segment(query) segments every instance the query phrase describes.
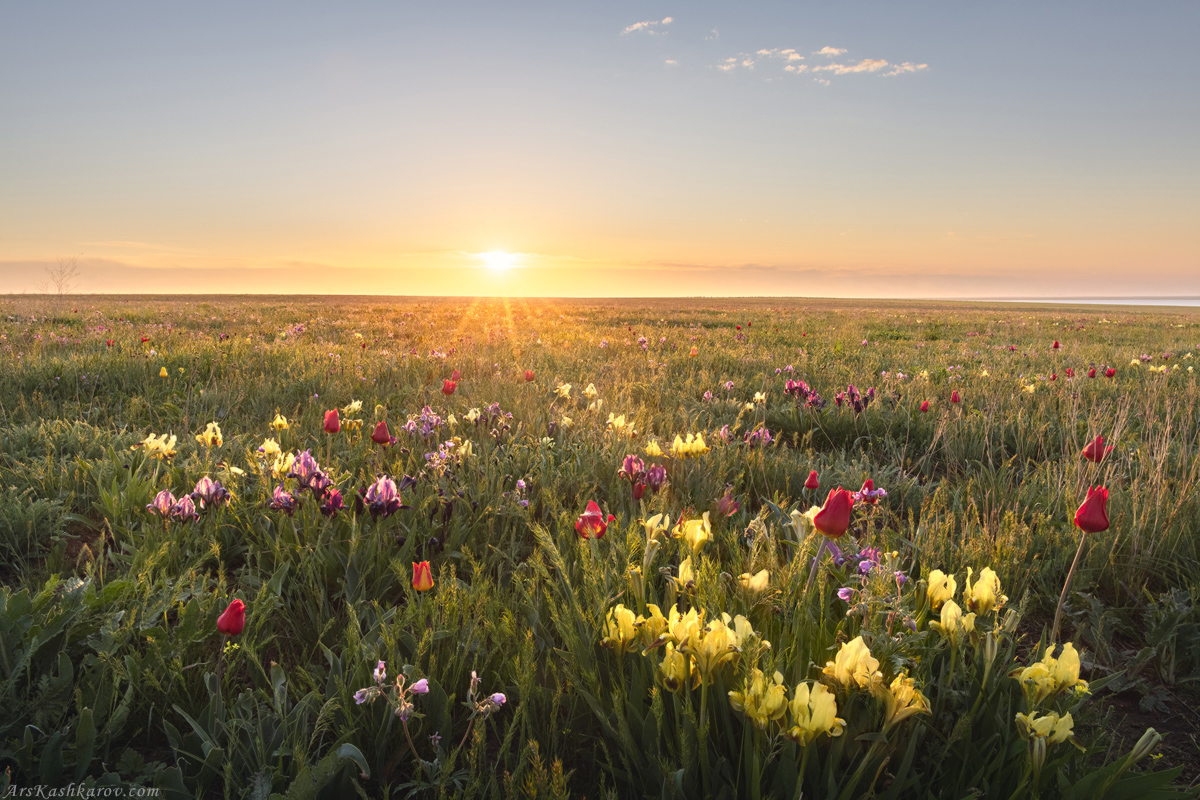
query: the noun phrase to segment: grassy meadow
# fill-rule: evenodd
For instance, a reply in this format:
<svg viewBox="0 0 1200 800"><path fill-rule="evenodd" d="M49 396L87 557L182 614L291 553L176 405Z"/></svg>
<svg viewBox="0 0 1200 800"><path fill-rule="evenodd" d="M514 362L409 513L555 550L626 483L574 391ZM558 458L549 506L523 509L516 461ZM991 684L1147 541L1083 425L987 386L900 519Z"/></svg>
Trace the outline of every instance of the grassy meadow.
<svg viewBox="0 0 1200 800"><path fill-rule="evenodd" d="M0 304L0 787L152 787L165 797L566 798L1142 798L1194 796L1200 772L1196 707L1200 660L1200 310L800 300L593 301L244 297L7 297ZM1083 533L1072 521L1091 487L1106 487L1108 530ZM1078 552L1057 641L1050 642L1060 594ZM1096 463L1080 453L1099 435L1113 448ZM853 501L848 523L838 526L838 503Z"/></svg>

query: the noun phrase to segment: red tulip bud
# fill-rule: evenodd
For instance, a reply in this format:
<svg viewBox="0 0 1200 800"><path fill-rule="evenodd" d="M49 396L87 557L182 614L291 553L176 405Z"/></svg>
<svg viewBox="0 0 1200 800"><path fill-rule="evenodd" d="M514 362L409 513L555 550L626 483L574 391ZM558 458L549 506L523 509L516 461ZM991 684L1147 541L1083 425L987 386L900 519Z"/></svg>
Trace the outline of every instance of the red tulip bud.
<svg viewBox="0 0 1200 800"><path fill-rule="evenodd" d="M457 385L457 382L445 378L441 392L446 395L453 395Z"/></svg>
<svg viewBox="0 0 1200 800"><path fill-rule="evenodd" d="M925 413L929 411L930 405L929 401L927 400L921 403L918 410L922 413Z"/></svg>
<svg viewBox="0 0 1200 800"><path fill-rule="evenodd" d="M387 445L391 443L391 437L385 421L380 421L371 435L371 440L376 443L382 445Z"/></svg>
<svg viewBox="0 0 1200 800"><path fill-rule="evenodd" d="M526 382L532 382L535 378L535 374L533 370L525 370L524 377Z"/></svg>
<svg viewBox="0 0 1200 800"><path fill-rule="evenodd" d="M1096 371L1094 368L1090 368L1088 373L1088 377L1091 378L1095 378L1096 376Z"/></svg>
<svg viewBox="0 0 1200 800"><path fill-rule="evenodd" d="M951 403L958 404L961 400L958 390L953 390L950 399Z"/></svg>
<svg viewBox="0 0 1200 800"><path fill-rule="evenodd" d="M1082 457L1095 463L1101 463L1103 460L1115 447L1111 446L1105 447L1103 436L1098 436L1082 450Z"/></svg>
<svg viewBox="0 0 1200 800"><path fill-rule="evenodd" d="M217 631L230 637L238 635L243 631L245 624L245 605L241 599L234 599L217 619Z"/></svg>
<svg viewBox="0 0 1200 800"><path fill-rule="evenodd" d="M853 502L850 492L840 486L836 489L831 490L822 508L818 511L813 520L814 526L824 535L830 538L837 538L843 535L849 527L851 513Z"/></svg>
<svg viewBox="0 0 1200 800"><path fill-rule="evenodd" d="M1105 375L1107 378L1111 378L1115 376L1116 372L1115 368L1109 368L1105 370Z"/></svg>
<svg viewBox="0 0 1200 800"><path fill-rule="evenodd" d="M324 431L330 434L337 434L340 430L340 421L338 409L334 409L325 412L324 421Z"/></svg>
<svg viewBox="0 0 1200 800"><path fill-rule="evenodd" d="M412 564L413 572L412 585L415 590L421 592L430 590L434 585L429 561L413 562Z"/></svg>
<svg viewBox="0 0 1200 800"><path fill-rule="evenodd" d="M1105 487L1094 487L1088 489L1087 497L1078 509L1074 517L1074 524L1085 533L1097 533L1109 529L1109 522L1106 511L1106 506L1109 493Z"/></svg>
<svg viewBox="0 0 1200 800"><path fill-rule="evenodd" d="M809 475L804 485L805 488L811 490L815 490L819 488L819 478L817 470L811 470Z"/></svg>

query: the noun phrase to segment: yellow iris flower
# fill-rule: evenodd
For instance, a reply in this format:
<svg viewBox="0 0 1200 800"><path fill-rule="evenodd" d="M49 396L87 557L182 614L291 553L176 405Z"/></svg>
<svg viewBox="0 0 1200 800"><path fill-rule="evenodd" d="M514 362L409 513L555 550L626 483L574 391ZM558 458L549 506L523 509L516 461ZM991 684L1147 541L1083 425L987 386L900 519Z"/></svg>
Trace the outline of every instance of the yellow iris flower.
<svg viewBox="0 0 1200 800"><path fill-rule="evenodd" d="M195 440L209 448L222 446L223 442L223 436L219 426L216 422L210 422L203 433L196 435Z"/></svg>
<svg viewBox="0 0 1200 800"><path fill-rule="evenodd" d="M827 662L823 672L839 685L845 688L872 688L882 682L882 674L879 670L879 662L871 654L862 637L858 636L853 640L842 645L833 661Z"/></svg>
<svg viewBox="0 0 1200 800"><path fill-rule="evenodd" d="M786 688L783 684L783 675L779 672L774 672L773 683L768 683L760 669L752 669L747 677L746 684L741 692L733 691L728 692L730 704L735 710L743 714L760 730L765 730L769 722L779 720L785 715L788 706Z"/></svg>
<svg viewBox="0 0 1200 800"><path fill-rule="evenodd" d="M953 574L947 575L939 569L935 569L930 574L927 580L928 584L927 595L931 610L938 611L944 602L953 599L957 590L957 583Z"/></svg>
<svg viewBox="0 0 1200 800"><path fill-rule="evenodd" d="M177 436L164 434L158 437L151 433L141 442L130 449L143 449L148 457L164 460L169 460L177 454L175 447L177 440Z"/></svg>
<svg viewBox="0 0 1200 800"><path fill-rule="evenodd" d="M973 570L968 566L968 573L965 585L964 596L968 609L979 614L983 614L1003 608L1008 599L1002 592L1000 580L994 571L989 567L982 568L978 580L972 583Z"/></svg>
<svg viewBox="0 0 1200 800"><path fill-rule="evenodd" d="M707 541L712 538L710 518L710 512L705 511L700 519L694 519L680 522L675 528L673 533L677 537L682 537L689 545L693 553L698 553Z"/></svg>
<svg viewBox="0 0 1200 800"><path fill-rule="evenodd" d="M289 426L288 421L285 417L278 413L271 424L271 425L278 433L288 429Z"/></svg>
<svg viewBox="0 0 1200 800"><path fill-rule="evenodd" d="M752 593L760 593L768 588L770 578L768 570L764 569L753 575L747 572L739 576L739 582L742 588Z"/></svg>
<svg viewBox="0 0 1200 800"><path fill-rule="evenodd" d="M838 718L835 695L825 685L818 683L811 687L805 682L796 686L789 707L793 724L784 732L784 736L802 746L806 746L824 733L832 737L842 736L845 725L845 720Z"/></svg>
<svg viewBox="0 0 1200 800"><path fill-rule="evenodd" d="M663 451L656 440L650 440L645 447L644 450L647 456L654 457L660 457L664 455Z"/></svg>
<svg viewBox="0 0 1200 800"><path fill-rule="evenodd" d="M961 607L952 600L948 600L942 605L940 622L931 622L930 627L951 643L952 647L957 648L964 637L974 632L975 613L970 613L963 615Z"/></svg>
<svg viewBox="0 0 1200 800"><path fill-rule="evenodd" d="M1061 653L1056 659L1053 655L1053 648L1048 648L1041 660L1021 669L1015 670L1009 674L1022 684L1028 708L1062 693L1072 690L1081 693L1088 692L1088 683L1079 678L1080 662L1079 655L1071 642L1063 644Z"/></svg>
<svg viewBox="0 0 1200 800"><path fill-rule="evenodd" d="M914 680L906 675L898 675L892 682L888 688L881 691L885 705L885 714L884 731L917 713L930 714L928 702L922 693L916 689Z"/></svg>

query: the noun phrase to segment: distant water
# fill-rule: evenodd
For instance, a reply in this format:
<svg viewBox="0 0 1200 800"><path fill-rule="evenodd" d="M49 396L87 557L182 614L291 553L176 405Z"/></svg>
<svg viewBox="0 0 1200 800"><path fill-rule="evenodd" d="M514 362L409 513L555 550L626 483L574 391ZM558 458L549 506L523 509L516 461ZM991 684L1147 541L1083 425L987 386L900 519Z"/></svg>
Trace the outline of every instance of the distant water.
<svg viewBox="0 0 1200 800"><path fill-rule="evenodd" d="M1156 306L1186 306L1191 307L1200 306L1200 296L1152 296L1130 297L1113 296L1115 297L1072 297L1050 298L1039 297L1021 298L991 298L995 301L1058 304L1120 305L1127 306L1151 305Z"/></svg>

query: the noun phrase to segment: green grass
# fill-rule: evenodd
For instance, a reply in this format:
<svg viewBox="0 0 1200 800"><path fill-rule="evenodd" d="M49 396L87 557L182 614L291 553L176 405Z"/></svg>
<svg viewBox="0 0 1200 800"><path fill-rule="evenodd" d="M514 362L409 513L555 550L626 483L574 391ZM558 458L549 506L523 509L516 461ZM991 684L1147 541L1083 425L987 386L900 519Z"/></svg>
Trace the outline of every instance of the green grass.
<svg viewBox="0 0 1200 800"><path fill-rule="evenodd" d="M172 797L309 797L795 796L980 797L1150 797L1196 780L1192 760L1122 762L1137 735L1105 716L1103 697L1122 691L1149 711L1189 702L1200 671L1200 620L1195 611L1200 559L1200 404L1194 367L1200 360L1200 315L1196 311L831 301L595 301L83 297L0 300L0 708L0 784L156 785ZM883 690L837 689L847 733L801 747L783 737L789 715L758 729L728 703L756 668L795 684L818 679L840 645L862 634L887 681L911 674L930 712L885 726ZM1051 744L1036 782L1013 716L1028 709L1010 670L1036 659L1081 535L1070 520L1090 485L1108 487L1110 530L1088 537L1068 601L1064 634L1081 652L1092 695L1063 694L1038 706L1039 713L1072 713L1080 746ZM619 604L648 617L648 604L744 617L758 634L698 688L673 691L662 681L662 646L623 654L601 645L609 612ZM893 552L866 582L824 562L811 591L805 588L820 535L791 520L840 484L854 491L869 477L889 495L870 515L858 510L842 549ZM980 614L975 634L954 648L930 628L922 578L935 568L957 574L961 605L967 569L995 568L1010 600L1006 610ZM256 450L269 437L289 452L310 449L346 498L346 510L331 520L307 492L295 517L268 508L278 480ZM186 494L203 475L222 478L235 500L192 523L163 522L145 509L160 490ZM431 685L405 727L384 700L355 704L377 661ZM693 518L711 515L713 540L697 552L669 538L648 562L642 520L659 513ZM355 511L354 495L381 474L418 478L401 496L409 508L383 520ZM627 453L666 465L670 484L637 500L618 471ZM711 451L695 459L648 458L645 444L703 432ZM247 626L222 655L215 619L235 596L247 602ZM602 540L580 539L574 523L591 499L615 518ZM361 400L362 431L322 432L323 412ZM455 421L427 440L401 428L424 407ZM177 456L164 462L131 448L151 433L177 435ZM783 392L785 379L804 380L828 402L823 410L800 407ZM474 451L434 469L425 456L450 438ZM850 384L878 395L860 414L833 401ZM1080 458L1080 449L1098 434L1116 447L1100 466ZM430 560L436 587L414 592L411 563ZM751 595L737 577L768 569L770 589ZM690 591L669 581L690 554L697 581ZM210 451L194 438L215 420L225 441ZM744 434L765 423L774 440L767 448L746 445ZM385 419L398 444L380 449L368 436ZM607 430L609 413L624 415L636 435ZM504 416L467 421L468 410L495 405ZM726 518L716 504L728 490L741 508ZM499 711L478 702L495 690L509 698ZM440 391L454 369L462 376L453 396ZM861 590L848 605L835 595L841 585ZM820 490L802 488L811 469L820 473ZM290 422L280 435L269 425L278 413ZM589 383L604 405L589 410ZM898 590L893 570L913 578Z"/></svg>

